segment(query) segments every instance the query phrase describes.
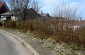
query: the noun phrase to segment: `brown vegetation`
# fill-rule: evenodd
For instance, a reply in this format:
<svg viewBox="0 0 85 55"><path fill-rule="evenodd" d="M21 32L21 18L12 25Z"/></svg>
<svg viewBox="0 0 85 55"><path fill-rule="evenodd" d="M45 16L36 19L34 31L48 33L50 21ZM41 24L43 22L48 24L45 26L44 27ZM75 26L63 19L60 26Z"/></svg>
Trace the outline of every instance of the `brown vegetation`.
<svg viewBox="0 0 85 55"><path fill-rule="evenodd" d="M11 21L9 21L6 23L6 27L11 28L15 28L16 26L16 28L25 32L28 32L29 31L35 34L36 36L36 38L45 39L49 38L53 39L57 42L64 42L70 44L75 43L76 44L85 46L85 33L84 35L85 31L85 27L80 28L75 30L75 32L71 27L70 29L67 25L67 23L65 29L61 28L65 25L64 23L63 26L61 21L59 24L58 19L49 19L44 21L39 19L32 19L25 21L21 23L18 23L18 25L15 25L15 22Z"/></svg>
<svg viewBox="0 0 85 55"><path fill-rule="evenodd" d="M5 25L5 27L10 28L16 28L16 22L14 21L7 21Z"/></svg>

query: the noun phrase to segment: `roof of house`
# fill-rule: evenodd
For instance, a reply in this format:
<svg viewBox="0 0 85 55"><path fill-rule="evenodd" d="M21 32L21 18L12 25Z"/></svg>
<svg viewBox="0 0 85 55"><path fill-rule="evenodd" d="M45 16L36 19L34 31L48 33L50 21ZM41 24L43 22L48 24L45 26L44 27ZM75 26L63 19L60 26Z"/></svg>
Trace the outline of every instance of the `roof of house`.
<svg viewBox="0 0 85 55"><path fill-rule="evenodd" d="M44 13L42 14L40 15L42 16L49 16L49 13Z"/></svg>
<svg viewBox="0 0 85 55"><path fill-rule="evenodd" d="M27 14L31 17L37 16L41 16L32 8L31 8L27 10Z"/></svg>
<svg viewBox="0 0 85 55"><path fill-rule="evenodd" d="M40 15L33 9L31 8L27 10L27 17L28 19L34 17L39 17ZM19 12L19 14L14 14L14 10L10 11L9 11L2 14L0 14L0 16L6 16L4 17L9 16L17 16L18 15L19 17L20 13L23 17L22 13L23 15L24 13L23 12Z"/></svg>
<svg viewBox="0 0 85 55"><path fill-rule="evenodd" d="M2 2L0 2L0 8L5 4Z"/></svg>
<svg viewBox="0 0 85 55"><path fill-rule="evenodd" d="M13 12L11 11L7 11L9 12L6 12L2 14L0 14L0 16L12 16L13 14Z"/></svg>
<svg viewBox="0 0 85 55"><path fill-rule="evenodd" d="M8 11L9 11L9 9L6 3L4 2L0 2L0 14L2 14Z"/></svg>

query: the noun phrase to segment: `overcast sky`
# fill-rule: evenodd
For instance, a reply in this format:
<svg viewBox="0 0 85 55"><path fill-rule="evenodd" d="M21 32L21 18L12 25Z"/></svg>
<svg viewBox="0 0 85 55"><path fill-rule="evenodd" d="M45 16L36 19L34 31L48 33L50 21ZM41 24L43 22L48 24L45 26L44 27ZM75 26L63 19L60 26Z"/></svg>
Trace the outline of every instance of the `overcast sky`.
<svg viewBox="0 0 85 55"><path fill-rule="evenodd" d="M85 14L84 16L85 12L85 0L37 0L40 4L41 5L43 6L41 10L45 13L50 13L52 15L55 9L56 7L57 9L57 6L63 2L68 4L73 7L74 6L75 6L79 9L77 10L81 12L81 16L82 16L84 20L85 18Z"/></svg>

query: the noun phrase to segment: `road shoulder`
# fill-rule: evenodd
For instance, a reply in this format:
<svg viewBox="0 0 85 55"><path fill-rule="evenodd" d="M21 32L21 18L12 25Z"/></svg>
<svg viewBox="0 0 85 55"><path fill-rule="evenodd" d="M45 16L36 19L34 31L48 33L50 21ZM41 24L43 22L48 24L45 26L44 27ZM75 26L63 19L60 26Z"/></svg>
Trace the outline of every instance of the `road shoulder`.
<svg viewBox="0 0 85 55"><path fill-rule="evenodd" d="M10 30L6 30L2 29L1 30L5 32L3 33L6 33L16 38L20 41L23 43L21 44L23 44L28 48L35 54L33 55L53 55L49 49L47 48L45 48L41 45L44 44L38 41L34 38L31 36L34 36L30 34L26 35L18 31ZM55 54L54 53L54 55L55 55Z"/></svg>

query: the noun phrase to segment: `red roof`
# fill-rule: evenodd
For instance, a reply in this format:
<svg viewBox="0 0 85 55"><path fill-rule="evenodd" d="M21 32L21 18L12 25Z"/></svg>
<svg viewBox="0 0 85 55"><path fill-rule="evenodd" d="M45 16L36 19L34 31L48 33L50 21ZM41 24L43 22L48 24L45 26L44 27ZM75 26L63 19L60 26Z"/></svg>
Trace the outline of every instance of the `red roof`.
<svg viewBox="0 0 85 55"><path fill-rule="evenodd" d="M4 5L4 3L2 2L0 2L0 7Z"/></svg>

